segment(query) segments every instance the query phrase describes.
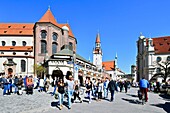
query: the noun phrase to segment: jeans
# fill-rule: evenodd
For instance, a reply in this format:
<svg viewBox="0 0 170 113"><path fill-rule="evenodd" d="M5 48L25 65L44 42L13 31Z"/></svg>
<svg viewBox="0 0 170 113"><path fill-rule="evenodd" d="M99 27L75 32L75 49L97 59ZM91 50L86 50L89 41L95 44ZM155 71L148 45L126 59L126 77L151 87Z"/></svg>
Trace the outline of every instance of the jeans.
<svg viewBox="0 0 170 113"><path fill-rule="evenodd" d="M5 96L7 89L8 91L8 85L4 84L3 96L4 94Z"/></svg>
<svg viewBox="0 0 170 113"><path fill-rule="evenodd" d="M14 84L12 84L13 85L11 86L15 88L15 92L13 93L17 93L18 90L18 86Z"/></svg>
<svg viewBox="0 0 170 113"><path fill-rule="evenodd" d="M114 99L114 90L110 90L111 94L111 101L115 100Z"/></svg>
<svg viewBox="0 0 170 113"><path fill-rule="evenodd" d="M54 90L52 94L53 96L55 94L57 86L55 84L54 89Z"/></svg>
<svg viewBox="0 0 170 113"><path fill-rule="evenodd" d="M59 99L59 105L63 105L64 95L65 94L62 94L58 93Z"/></svg>
<svg viewBox="0 0 170 113"><path fill-rule="evenodd" d="M73 92L75 91L72 90L68 91L68 107L71 108L71 98L73 94Z"/></svg>
<svg viewBox="0 0 170 113"><path fill-rule="evenodd" d="M89 98L89 102L91 102L91 91L87 91L86 94L87 92L87 97Z"/></svg>
<svg viewBox="0 0 170 113"><path fill-rule="evenodd" d="M108 96L108 92L107 88L104 88L104 98L107 98Z"/></svg>

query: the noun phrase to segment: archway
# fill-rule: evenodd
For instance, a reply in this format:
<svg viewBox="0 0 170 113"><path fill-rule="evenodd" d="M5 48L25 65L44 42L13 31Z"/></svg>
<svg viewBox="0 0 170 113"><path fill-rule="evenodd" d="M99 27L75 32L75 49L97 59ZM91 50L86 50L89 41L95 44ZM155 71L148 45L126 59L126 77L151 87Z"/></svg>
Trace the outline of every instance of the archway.
<svg viewBox="0 0 170 113"><path fill-rule="evenodd" d="M13 69L12 68L8 68L8 75L11 75L13 73Z"/></svg>

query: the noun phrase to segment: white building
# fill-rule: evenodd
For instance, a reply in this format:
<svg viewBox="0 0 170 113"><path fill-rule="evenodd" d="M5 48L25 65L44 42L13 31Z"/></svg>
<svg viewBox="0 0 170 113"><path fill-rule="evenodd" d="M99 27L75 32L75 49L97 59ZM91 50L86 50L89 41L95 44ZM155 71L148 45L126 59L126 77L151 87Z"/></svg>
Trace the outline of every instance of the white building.
<svg viewBox="0 0 170 113"><path fill-rule="evenodd" d="M166 61L168 56L170 56L170 36L159 37L155 38L146 38L141 34L137 42L137 81L139 81L142 77L143 75L146 79L150 80L154 75L161 73L159 72L164 73L163 69L162 71L159 65L157 65L157 60L159 59L164 62ZM160 72L157 71L160 70Z"/></svg>
<svg viewBox="0 0 170 113"><path fill-rule="evenodd" d="M0 26L0 73L10 74L19 75L33 74L34 56L34 50L33 45L34 47L33 29L34 24L28 24L30 23L24 24L26 23L21 24L11 23L5 24L7 23L1 23Z"/></svg>

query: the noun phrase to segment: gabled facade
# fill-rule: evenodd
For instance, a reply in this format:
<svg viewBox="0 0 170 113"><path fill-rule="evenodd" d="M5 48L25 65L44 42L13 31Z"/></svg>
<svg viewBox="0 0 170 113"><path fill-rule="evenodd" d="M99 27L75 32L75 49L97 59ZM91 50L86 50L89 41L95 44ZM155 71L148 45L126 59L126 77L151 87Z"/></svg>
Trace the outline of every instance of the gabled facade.
<svg viewBox="0 0 170 113"><path fill-rule="evenodd" d="M17 75L33 75L34 73L34 64L42 64L54 54L65 48L67 48L72 51L76 51L76 46L77 42L76 39L73 34L70 27L68 23L61 24L57 23L57 22L52 13L50 9L49 8L46 12L38 22L34 23L0 23L0 63L1 61L0 68L0 73L10 74Z"/></svg>
<svg viewBox="0 0 170 113"><path fill-rule="evenodd" d="M159 37L153 38L145 38L141 33L137 42L137 81L139 81L143 75L146 79L151 80L152 77L156 74L158 74L158 72L157 70L161 67L157 65L157 59L160 57L162 61L166 61L168 56L170 56L170 36Z"/></svg>

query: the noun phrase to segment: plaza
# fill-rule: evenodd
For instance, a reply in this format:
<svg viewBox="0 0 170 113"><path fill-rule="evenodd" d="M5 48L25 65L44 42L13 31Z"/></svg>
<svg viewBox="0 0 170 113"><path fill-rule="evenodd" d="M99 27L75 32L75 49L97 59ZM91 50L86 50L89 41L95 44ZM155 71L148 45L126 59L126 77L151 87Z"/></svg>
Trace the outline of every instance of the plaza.
<svg viewBox="0 0 170 113"><path fill-rule="evenodd" d="M19 95L13 94L5 96L0 96L0 109L1 113L57 113L55 112L64 113L104 113L102 112L109 113L159 113L169 113L170 111L170 99L168 96L164 95L160 95L155 93L149 92L149 101L144 105L142 105L140 100L139 100L137 96L137 92L138 88L131 88L128 92L128 93L121 92L116 92L115 95L115 100L112 102L109 101L109 98L98 102L94 100L89 104L87 100L81 95L83 99L83 103L79 103L79 101L76 101L76 102L72 104L72 109L69 110L65 105L62 110L58 110L57 104L58 100L57 100L50 94L44 92L40 93L37 89L34 90L34 94L32 95L26 95L24 91L23 95ZM49 92L53 90L52 86ZM67 101L65 97L65 102L67 105ZM1 95L2 94L2 90L0 90Z"/></svg>

